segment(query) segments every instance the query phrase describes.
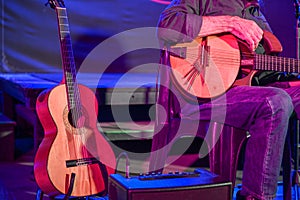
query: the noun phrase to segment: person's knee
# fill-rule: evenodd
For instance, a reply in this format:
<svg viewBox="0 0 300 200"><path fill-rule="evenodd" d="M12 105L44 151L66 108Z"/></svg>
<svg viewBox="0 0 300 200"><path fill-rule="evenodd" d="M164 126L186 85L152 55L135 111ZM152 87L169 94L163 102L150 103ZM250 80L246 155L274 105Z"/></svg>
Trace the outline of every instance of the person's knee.
<svg viewBox="0 0 300 200"><path fill-rule="evenodd" d="M272 94L268 96L267 97L267 101L272 110L272 114L279 114L279 112L282 116L283 117L288 119L291 115L292 114L294 109L291 97L289 95L287 92L281 89L277 88L273 88Z"/></svg>

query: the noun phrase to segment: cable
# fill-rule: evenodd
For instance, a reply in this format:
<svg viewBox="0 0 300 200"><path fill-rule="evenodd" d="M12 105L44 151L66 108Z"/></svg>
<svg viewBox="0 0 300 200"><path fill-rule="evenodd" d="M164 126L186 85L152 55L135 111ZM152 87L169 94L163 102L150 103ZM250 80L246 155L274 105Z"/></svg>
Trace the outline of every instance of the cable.
<svg viewBox="0 0 300 200"><path fill-rule="evenodd" d="M125 165L125 177L128 178L129 178L130 170L130 163L128 155L126 152L122 152L122 154L121 152L117 158L116 169L118 168L119 162L121 158L122 157L124 156L126 160Z"/></svg>

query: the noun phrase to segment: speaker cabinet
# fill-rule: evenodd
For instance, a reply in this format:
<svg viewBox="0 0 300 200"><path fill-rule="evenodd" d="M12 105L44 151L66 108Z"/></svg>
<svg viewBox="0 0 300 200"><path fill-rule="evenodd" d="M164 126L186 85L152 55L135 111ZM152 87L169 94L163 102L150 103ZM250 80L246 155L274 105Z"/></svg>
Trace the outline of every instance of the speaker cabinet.
<svg viewBox="0 0 300 200"><path fill-rule="evenodd" d="M109 178L109 199L112 200L181 200L232 200L232 186L231 182L225 180L221 177L211 173L209 171L202 169L196 169L195 172L189 173L160 174L144 175L126 178L118 174L111 174Z"/></svg>

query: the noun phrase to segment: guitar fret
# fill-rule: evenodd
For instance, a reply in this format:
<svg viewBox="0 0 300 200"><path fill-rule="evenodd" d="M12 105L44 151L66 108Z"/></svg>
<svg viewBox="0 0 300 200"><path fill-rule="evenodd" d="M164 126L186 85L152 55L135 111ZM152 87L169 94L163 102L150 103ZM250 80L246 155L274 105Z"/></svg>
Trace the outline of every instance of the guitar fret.
<svg viewBox="0 0 300 200"><path fill-rule="evenodd" d="M271 56L269 58L269 66L270 64L269 70L275 70L276 66L274 63L274 58L275 57Z"/></svg>
<svg viewBox="0 0 300 200"><path fill-rule="evenodd" d="M268 56L267 60L268 58L268 70L272 70L272 56Z"/></svg>
<svg viewBox="0 0 300 200"><path fill-rule="evenodd" d="M273 65L274 63L274 68L277 69L278 68L278 64L277 59L278 61L277 57L274 57L274 61Z"/></svg>
<svg viewBox="0 0 300 200"><path fill-rule="evenodd" d="M259 55L260 59L260 69L261 69L263 65L262 66L263 60L263 56L261 55Z"/></svg>
<svg viewBox="0 0 300 200"><path fill-rule="evenodd" d="M273 56L272 59L272 63L274 72L276 69L277 71L278 66L276 60L277 62L277 57Z"/></svg>
<svg viewBox="0 0 300 200"><path fill-rule="evenodd" d="M260 61L260 69L261 69L263 65L262 66L263 60L263 56L261 55L259 55Z"/></svg>
<svg viewBox="0 0 300 200"><path fill-rule="evenodd" d="M274 62L274 57L272 55L270 64L271 66L271 70L275 70L276 65L275 67Z"/></svg>
<svg viewBox="0 0 300 200"><path fill-rule="evenodd" d="M278 58L275 58L275 66L277 70L278 67Z"/></svg>
<svg viewBox="0 0 300 200"><path fill-rule="evenodd" d="M259 68L257 69L261 69L262 67L262 55L257 55L259 59Z"/></svg>
<svg viewBox="0 0 300 200"><path fill-rule="evenodd" d="M265 56L263 56L263 63L265 63L265 65L263 65L263 70L266 70L268 64L267 61L267 57Z"/></svg>
<svg viewBox="0 0 300 200"><path fill-rule="evenodd" d="M288 59L288 66L291 66L291 59Z"/></svg>
<svg viewBox="0 0 300 200"><path fill-rule="evenodd" d="M288 67L286 58L282 58L283 62L282 61L283 69L282 71L288 72Z"/></svg>
<svg viewBox="0 0 300 200"><path fill-rule="evenodd" d="M278 57L275 57L274 55L274 61L275 69L273 70L277 70L279 66L278 63Z"/></svg>
<svg viewBox="0 0 300 200"><path fill-rule="evenodd" d="M280 60L278 61L280 61L278 66L280 67L278 68L282 67L284 68L280 71L286 71L286 67L284 63L284 59L282 57L278 59Z"/></svg>
<svg viewBox="0 0 300 200"><path fill-rule="evenodd" d="M295 59L291 59L293 60L293 65L295 69L296 64L295 66Z"/></svg>
<svg viewBox="0 0 300 200"><path fill-rule="evenodd" d="M256 55L258 59L258 63L260 64L257 64L257 69L261 69L262 67L261 62L262 64L262 59L261 55L258 54Z"/></svg>
<svg viewBox="0 0 300 200"><path fill-rule="evenodd" d="M288 72L289 72L287 68L289 65L289 59L285 58L284 59L284 66L286 67L285 71Z"/></svg>
<svg viewBox="0 0 300 200"><path fill-rule="evenodd" d="M273 56L267 55L257 54L255 55L254 64L254 68L252 69L261 70L267 70L278 71L295 73L299 73L300 71L300 60L294 58L290 58Z"/></svg>
<svg viewBox="0 0 300 200"><path fill-rule="evenodd" d="M61 31L59 32L63 33L67 33L66 34L70 33L69 28L69 26L63 23L62 22L59 26L61 27L59 27Z"/></svg>
<svg viewBox="0 0 300 200"><path fill-rule="evenodd" d="M269 65L268 70L273 70L274 69L273 58L274 57L270 56L268 58L268 67Z"/></svg>
<svg viewBox="0 0 300 200"><path fill-rule="evenodd" d="M285 58L283 58L283 65L284 69L281 71L290 72L289 67L290 66L289 62L290 64L289 59Z"/></svg>
<svg viewBox="0 0 300 200"><path fill-rule="evenodd" d="M267 60L267 70L271 69L271 60L270 62L271 57L270 56L266 56Z"/></svg>
<svg viewBox="0 0 300 200"><path fill-rule="evenodd" d="M266 56L263 56L263 63L266 63L266 64L261 67L263 68L261 69L266 70L267 63L267 61Z"/></svg>
<svg viewBox="0 0 300 200"><path fill-rule="evenodd" d="M260 59L259 58L260 64L258 69L262 69L263 65L262 67L263 59L262 55L258 55Z"/></svg>
<svg viewBox="0 0 300 200"><path fill-rule="evenodd" d="M269 70L270 68L270 64L269 59L270 57L269 56L265 56L267 65L265 66L265 70Z"/></svg>

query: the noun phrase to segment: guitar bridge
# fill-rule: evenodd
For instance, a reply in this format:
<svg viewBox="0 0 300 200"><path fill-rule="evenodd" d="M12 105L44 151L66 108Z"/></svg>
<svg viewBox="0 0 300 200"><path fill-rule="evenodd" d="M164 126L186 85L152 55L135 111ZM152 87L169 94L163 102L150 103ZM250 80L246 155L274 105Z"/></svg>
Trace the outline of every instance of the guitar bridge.
<svg viewBox="0 0 300 200"><path fill-rule="evenodd" d="M84 158L80 159L68 160L66 162L66 166L67 168L72 167L74 167L84 165L89 165L101 162L96 158L94 157L90 158Z"/></svg>

